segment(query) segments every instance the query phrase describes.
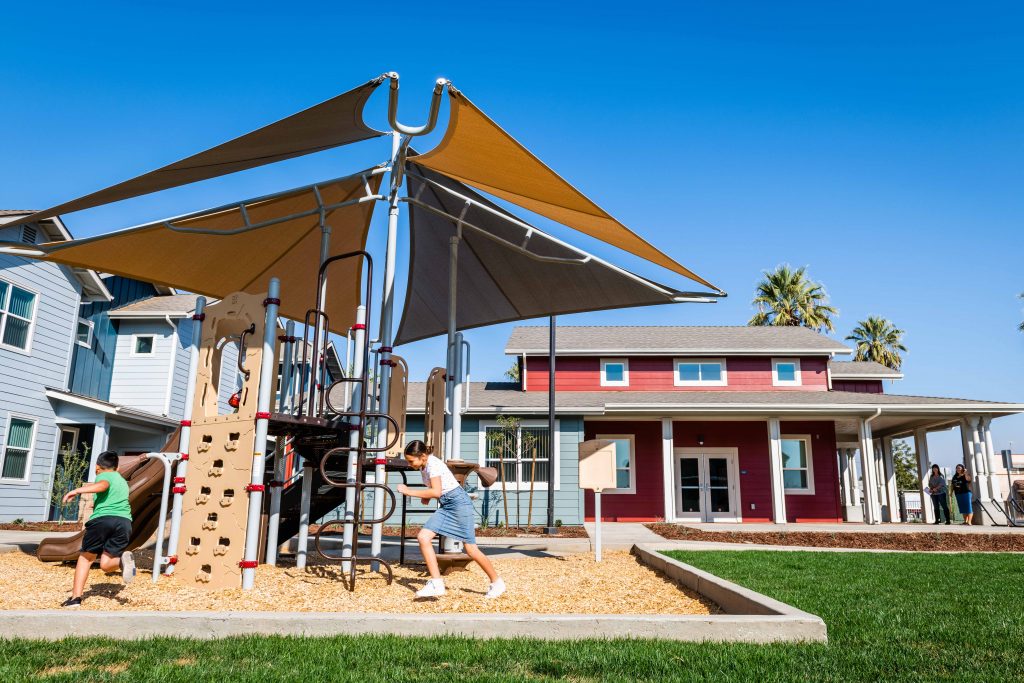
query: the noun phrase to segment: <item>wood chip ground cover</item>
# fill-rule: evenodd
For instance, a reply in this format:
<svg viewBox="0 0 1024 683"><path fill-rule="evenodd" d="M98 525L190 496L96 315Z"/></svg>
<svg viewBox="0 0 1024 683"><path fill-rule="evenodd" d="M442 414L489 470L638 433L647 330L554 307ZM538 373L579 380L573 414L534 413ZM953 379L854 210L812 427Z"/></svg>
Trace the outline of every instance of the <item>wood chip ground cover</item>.
<svg viewBox="0 0 1024 683"><path fill-rule="evenodd" d="M144 570L131 585L125 586L117 575L108 576L97 570L92 571L82 608L97 610L156 610L439 613L649 614L711 614L720 611L713 603L681 588L625 552L611 552L598 564L591 555L579 554L556 557L497 560L496 564L510 590L499 600L483 600L487 587L487 577L474 565L467 571L454 572L445 578L449 593L440 599L414 600L414 592L425 584L426 577L421 567L396 567L395 582L389 587L379 575L368 574L359 579L355 593L346 590L340 579L340 563L314 563L304 572L292 567L259 567L255 590L210 591L191 586L184 577L164 577L155 586ZM69 594L73 570L72 564L46 564L29 555L17 552L0 555L0 610L55 609ZM140 569L151 566L151 552L137 553Z"/></svg>

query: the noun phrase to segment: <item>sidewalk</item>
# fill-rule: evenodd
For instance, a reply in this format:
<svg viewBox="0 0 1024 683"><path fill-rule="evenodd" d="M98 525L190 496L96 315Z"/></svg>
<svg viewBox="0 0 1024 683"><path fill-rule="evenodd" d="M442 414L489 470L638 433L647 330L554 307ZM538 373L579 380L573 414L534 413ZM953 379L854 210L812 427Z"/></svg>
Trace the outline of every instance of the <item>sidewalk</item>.
<svg viewBox="0 0 1024 683"><path fill-rule="evenodd" d="M606 550L630 550L635 544L644 543L664 543L666 539L649 530L641 523L611 522L602 522L601 526L602 536L602 547ZM586 522L585 527L590 538L592 547L597 525L593 522Z"/></svg>

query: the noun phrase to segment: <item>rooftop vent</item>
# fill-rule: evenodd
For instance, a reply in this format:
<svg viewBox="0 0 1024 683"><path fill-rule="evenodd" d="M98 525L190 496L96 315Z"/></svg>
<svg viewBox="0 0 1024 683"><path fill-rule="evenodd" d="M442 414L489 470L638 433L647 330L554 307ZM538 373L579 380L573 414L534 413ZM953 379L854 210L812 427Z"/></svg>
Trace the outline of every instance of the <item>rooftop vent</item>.
<svg viewBox="0 0 1024 683"><path fill-rule="evenodd" d="M36 244L38 234L38 230L36 226L27 224L22 226L21 242L28 244Z"/></svg>

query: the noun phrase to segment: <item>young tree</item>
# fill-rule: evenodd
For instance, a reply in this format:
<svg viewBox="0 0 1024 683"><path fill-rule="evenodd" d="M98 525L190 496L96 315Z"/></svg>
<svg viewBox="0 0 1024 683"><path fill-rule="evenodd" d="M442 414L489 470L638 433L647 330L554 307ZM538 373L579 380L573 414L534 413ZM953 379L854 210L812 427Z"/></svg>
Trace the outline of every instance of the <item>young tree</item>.
<svg viewBox="0 0 1024 683"><path fill-rule="evenodd" d="M519 360L515 359L512 364L511 367L504 372L504 377L508 379L509 381L517 383L520 381L521 376Z"/></svg>
<svg viewBox="0 0 1024 683"><path fill-rule="evenodd" d="M519 418L514 416L498 415L496 420L498 424L497 429L489 429L486 433L486 447L489 461L498 465L499 477L501 484L501 497L504 509L504 524L510 526L508 505L507 487L509 482L516 486L516 526L520 526L520 492L522 488L522 476L523 462L528 459L524 456L533 452L537 439L530 431L523 429Z"/></svg>
<svg viewBox="0 0 1024 683"><path fill-rule="evenodd" d="M854 341L856 350L855 361L873 361L895 370L899 370L902 363L901 353L905 353L907 349L902 342L904 331L897 328L887 319L877 316L870 316L865 320L860 322L846 338L847 341Z"/></svg>
<svg viewBox="0 0 1024 683"><path fill-rule="evenodd" d="M65 449L60 452L59 462L55 470L53 487L51 491L50 499L58 514L58 521L64 521L68 513L75 509L77 513L78 500L67 505L63 504L63 498L66 493L82 485L85 479L86 471L90 461L88 444L83 444L81 448L75 450Z"/></svg>
<svg viewBox="0 0 1024 683"><path fill-rule="evenodd" d="M834 331L832 317L839 312L828 303L828 296L822 285L809 279L805 267L794 269L786 263L771 271L765 271L763 280L757 285L752 303L758 311L747 324L751 326L804 326L816 331Z"/></svg>
<svg viewBox="0 0 1024 683"><path fill-rule="evenodd" d="M918 477L916 455L911 447L903 440L895 440L892 445L893 461L898 490L909 490L916 491L920 490L920 483Z"/></svg>

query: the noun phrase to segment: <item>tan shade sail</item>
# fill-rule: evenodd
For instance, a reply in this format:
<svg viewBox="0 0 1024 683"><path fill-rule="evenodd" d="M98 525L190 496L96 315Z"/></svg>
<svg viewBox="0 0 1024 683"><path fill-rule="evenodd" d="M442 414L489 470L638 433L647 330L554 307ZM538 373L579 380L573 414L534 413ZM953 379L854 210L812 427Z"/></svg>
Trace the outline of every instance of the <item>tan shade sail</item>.
<svg viewBox="0 0 1024 683"><path fill-rule="evenodd" d="M365 102L382 80L378 78L352 90L254 131L169 165L73 200L18 219L18 224L95 207L288 159L383 135L365 124L362 115Z"/></svg>
<svg viewBox="0 0 1024 683"><path fill-rule="evenodd" d="M415 158L417 163L575 229L691 279L716 291L720 290L668 256L620 223L547 166L488 117L461 93L449 87L451 110L448 127L442 140L436 148Z"/></svg>
<svg viewBox="0 0 1024 683"><path fill-rule="evenodd" d="M459 217L464 222L458 251L456 325L463 330L492 324L558 314L670 303L695 297L652 282L607 263L529 226L461 183L410 163L407 174L409 193L411 237L411 254L405 306L396 342L400 344L446 333L448 323L450 244Z"/></svg>
<svg viewBox="0 0 1024 683"><path fill-rule="evenodd" d="M376 195L383 175L370 170L363 174L277 194L269 198L243 202L250 229L239 205L157 222L98 237L40 245L41 259L161 284L212 297L222 297L237 291L264 293L272 276L281 279L281 315L301 321L316 302L316 286L321 244L316 189L327 209L327 223L331 228L330 256L364 248L375 200L357 201L367 195L367 186ZM338 261L328 272L330 329L345 334L353 323L360 292L361 259ZM179 230L209 230L213 233L183 232Z"/></svg>

